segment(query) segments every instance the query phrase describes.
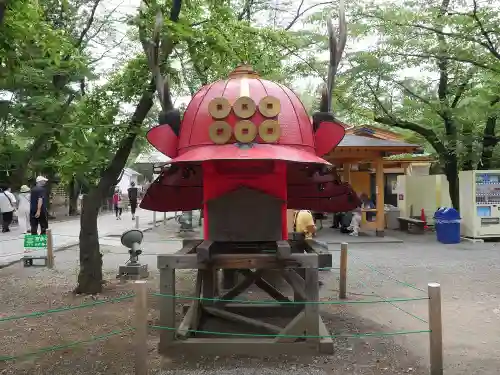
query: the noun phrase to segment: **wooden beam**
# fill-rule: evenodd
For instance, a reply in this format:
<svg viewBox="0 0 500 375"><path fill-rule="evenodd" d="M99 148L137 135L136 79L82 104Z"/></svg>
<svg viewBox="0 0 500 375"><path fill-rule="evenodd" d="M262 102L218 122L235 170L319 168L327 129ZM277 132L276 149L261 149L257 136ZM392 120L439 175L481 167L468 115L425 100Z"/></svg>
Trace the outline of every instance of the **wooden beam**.
<svg viewBox="0 0 500 375"><path fill-rule="evenodd" d="M349 183L350 183L350 179L351 165L350 163L343 163L343 181Z"/></svg>
<svg viewBox="0 0 500 375"><path fill-rule="evenodd" d="M200 317L200 301L201 300L197 299L192 301L190 306L177 330L177 337L184 337L188 336L190 330L196 330L198 326ZM195 297L199 298L201 294L202 280L202 271L198 269L195 287Z"/></svg>
<svg viewBox="0 0 500 375"><path fill-rule="evenodd" d="M282 275L287 282L292 288L294 292L294 301L305 301L306 299L305 288L305 284L304 279L300 276L293 270L281 270Z"/></svg>
<svg viewBox="0 0 500 375"><path fill-rule="evenodd" d="M292 318L296 316L303 308L303 306L294 304L283 304L275 303L277 304L261 303L231 303L224 306L224 310L242 315L249 316L256 318L261 317L268 317L270 316L275 317Z"/></svg>
<svg viewBox="0 0 500 375"><path fill-rule="evenodd" d="M306 328L305 312L303 311L295 317L278 335L279 336L275 338L275 342L278 343L294 342L299 339L296 337L278 337L280 336L304 336Z"/></svg>
<svg viewBox="0 0 500 375"><path fill-rule="evenodd" d="M175 336L175 308L176 302L175 298L169 296L175 296L176 292L175 287L175 269L171 268L164 268L160 270L160 293L168 296L165 297L160 297L160 326L172 328L168 330L162 330L160 333L160 338L161 344L159 345L168 347L174 340Z"/></svg>
<svg viewBox="0 0 500 375"><path fill-rule="evenodd" d="M197 257L199 262L207 262L210 260L211 254L211 250L213 247L213 242L211 241L205 240L200 244L196 247L196 251Z"/></svg>
<svg viewBox="0 0 500 375"><path fill-rule="evenodd" d="M377 209L376 218L376 232L377 236L384 237L385 223L384 197L385 187L385 183L383 165L383 158L378 158L375 163L376 175L376 211Z"/></svg>
<svg viewBox="0 0 500 375"><path fill-rule="evenodd" d="M219 301L215 304L218 306L226 304L237 296L243 292L247 289L254 283L256 278L260 276L261 272L262 271L258 270L250 274L246 275L244 279L236 285L220 298L226 301Z"/></svg>
<svg viewBox="0 0 500 375"><path fill-rule="evenodd" d="M262 277L257 277L255 280L255 285L268 294L273 298L278 301L281 302L292 302L273 286L266 281L261 278ZM246 276L254 273L250 270L246 269L241 269L238 271Z"/></svg>
<svg viewBox="0 0 500 375"><path fill-rule="evenodd" d="M268 268L272 269L287 268L318 268L318 255L314 253L309 254L299 253L292 253L288 259L277 259L276 255L270 254L216 254L211 256L211 261L214 266L219 269L251 269ZM174 254L168 254L166 255L159 255L157 263L159 269L168 267L178 269L205 269L210 267L206 263L197 261L197 254L186 254L182 255Z"/></svg>
<svg viewBox="0 0 500 375"><path fill-rule="evenodd" d="M216 355L221 356L233 355L256 356L270 357L284 354L300 356L307 355L317 355L317 346L306 342L280 343L275 343L274 339L258 338L237 338L231 337L223 338L218 337L214 338L191 338L187 340L177 341L168 347L160 347L160 354L169 356L178 355L184 355L188 353L194 357L199 356L212 356Z"/></svg>
<svg viewBox="0 0 500 375"><path fill-rule="evenodd" d="M238 323L242 323L254 327L261 329L264 329L272 333L278 334L282 331L281 327L251 318L236 314L216 308L212 307L204 307L204 311L211 315L227 320Z"/></svg>
<svg viewBox="0 0 500 375"><path fill-rule="evenodd" d="M321 316L319 318L319 336L321 336L319 347L320 352L324 354L333 354L334 350L334 345L333 340L331 336L331 334L327 328Z"/></svg>

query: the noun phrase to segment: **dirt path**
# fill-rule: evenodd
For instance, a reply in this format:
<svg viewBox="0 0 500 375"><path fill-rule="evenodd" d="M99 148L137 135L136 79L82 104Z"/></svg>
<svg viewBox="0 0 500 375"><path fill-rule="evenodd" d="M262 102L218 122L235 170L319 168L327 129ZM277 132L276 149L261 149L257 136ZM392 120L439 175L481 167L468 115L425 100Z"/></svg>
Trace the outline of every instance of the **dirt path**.
<svg viewBox="0 0 500 375"><path fill-rule="evenodd" d="M436 245L429 237L409 237L404 244L350 246L348 290L350 301L383 297L411 298L425 296L422 292L397 283L389 277L407 281L424 290L428 281L441 282L443 287L443 309L445 336L446 375L492 375L499 367L500 334L498 293L500 281L498 275L499 254L496 244L463 244L453 247ZM152 331L148 338L150 374L181 375L245 375L354 374L358 375L427 374L428 337L426 333L389 337L367 337L335 340L336 350L334 355L301 358L291 357L257 359L236 357L178 358L173 359L163 358L157 354L158 332ZM0 318L8 316L122 297L132 292L130 284L118 284L115 280L117 267L127 259L127 250L120 245L118 238L111 236L103 239L104 273L109 282L104 293L96 298L75 296L70 292L75 285L78 268L78 256L76 248L57 253L56 269L28 268L16 265L0 270L2 286ZM69 343L130 328L134 302L128 299L118 302L12 321L0 322L0 356L13 356L47 346ZM29 358L0 362L0 374L60 375L73 374L133 374L133 350L130 333L125 332L106 339ZM426 324L388 304L321 305L328 326L334 334L426 330ZM145 256L140 260L149 265L151 272L149 287L151 291L158 291L158 274L156 270L156 254L175 252L180 248L180 242L173 227L160 227L145 233ZM321 299L335 299L338 292L337 270L322 273L323 286L321 292ZM427 301L410 301L396 305L425 320L427 316ZM178 294L191 294L194 281L193 272L180 272L177 285ZM149 320L153 324L157 322L159 302L151 295Z"/></svg>

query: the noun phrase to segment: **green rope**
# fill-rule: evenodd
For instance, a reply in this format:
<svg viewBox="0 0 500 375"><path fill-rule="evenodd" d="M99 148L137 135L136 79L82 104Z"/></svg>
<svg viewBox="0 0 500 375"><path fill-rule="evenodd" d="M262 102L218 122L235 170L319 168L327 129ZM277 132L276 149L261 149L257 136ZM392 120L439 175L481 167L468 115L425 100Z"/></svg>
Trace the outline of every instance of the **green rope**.
<svg viewBox="0 0 500 375"><path fill-rule="evenodd" d="M23 354L15 356L0 356L0 362L14 360L46 353L74 347L91 342L100 341L116 335L127 333L134 330L134 328L128 328L128 329L116 331L113 331L104 335L94 336L89 339L85 340L77 341L67 344L63 344L47 347L42 348L37 350L33 352Z"/></svg>
<svg viewBox="0 0 500 375"><path fill-rule="evenodd" d="M198 330L188 330L188 332L205 334L218 335L236 336L243 337L259 337L282 338L294 338L299 339L316 338L320 339L327 338L350 338L373 337L379 337L401 335L408 334L425 333L429 333L430 330L399 331L393 332L380 332L352 334L346 335L342 334L338 335L323 335L319 336L315 335L297 335L275 334L258 334L236 333L210 331ZM155 329L175 331L177 328L168 327L162 326L151 325L148 327Z"/></svg>
<svg viewBox="0 0 500 375"><path fill-rule="evenodd" d="M383 272L368 264L363 262L358 259L358 260L354 262L358 262L362 264L372 271L387 277L392 280L400 284L408 287L422 292L427 293L427 291L416 286L412 284L399 280L396 278ZM355 259L357 257L355 257L351 255L351 258Z"/></svg>
<svg viewBox="0 0 500 375"><path fill-rule="evenodd" d="M74 306L67 306L60 308L52 309L30 313L22 315L5 317L4 318L0 318L0 322L12 321L21 319L34 317L38 317L49 314L73 310L90 307L104 304L114 302L126 300L134 297L134 294L130 294L121 297L88 303L78 305Z"/></svg>
<svg viewBox="0 0 500 375"><path fill-rule="evenodd" d="M397 302L399 301L395 301L391 300L393 301L388 301L389 304L404 313L424 323L428 323L428 321L398 306L391 302ZM362 281L360 275L358 275L358 281L365 289L369 289L366 284ZM379 298L385 298L380 295L373 293L373 295ZM422 299L428 299L430 298L426 297Z"/></svg>
<svg viewBox="0 0 500 375"><path fill-rule="evenodd" d="M227 299L209 298L178 295L172 295L160 293L154 293L151 295L160 297L169 298L191 300L222 302L248 303L251 304L283 304L302 305L307 304L330 305L362 304L379 303L403 302L412 301L428 300L428 297L406 298L396 298L376 300L371 300L329 301L287 301L265 300L256 300L234 299Z"/></svg>

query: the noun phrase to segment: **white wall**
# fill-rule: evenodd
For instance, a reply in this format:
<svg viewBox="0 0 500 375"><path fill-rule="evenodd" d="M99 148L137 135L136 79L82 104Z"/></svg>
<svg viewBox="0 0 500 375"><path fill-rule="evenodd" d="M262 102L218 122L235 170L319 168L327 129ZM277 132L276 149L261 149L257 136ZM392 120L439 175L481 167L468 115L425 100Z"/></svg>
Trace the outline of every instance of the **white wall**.
<svg viewBox="0 0 500 375"><path fill-rule="evenodd" d="M132 176L126 173L124 173L121 179L117 185L117 186L123 194L127 194L127 191L130 186L130 184L133 180L137 186L138 182L138 175L132 175Z"/></svg>
<svg viewBox="0 0 500 375"><path fill-rule="evenodd" d="M449 186L445 175L429 175L425 176L419 175L414 175L410 176L398 176L398 207L401 211L401 215L408 217L412 214L414 216L419 216L423 208L428 222L433 222L433 216L436 209L442 206L450 207L452 206L449 194Z"/></svg>

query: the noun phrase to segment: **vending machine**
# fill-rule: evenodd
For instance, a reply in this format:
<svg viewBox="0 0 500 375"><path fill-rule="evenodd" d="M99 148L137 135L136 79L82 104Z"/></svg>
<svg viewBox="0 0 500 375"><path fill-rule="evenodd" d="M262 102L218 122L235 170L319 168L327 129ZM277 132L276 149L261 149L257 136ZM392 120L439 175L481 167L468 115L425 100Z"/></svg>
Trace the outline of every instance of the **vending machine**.
<svg viewBox="0 0 500 375"><path fill-rule="evenodd" d="M459 173L460 199L460 212L462 216L461 229L461 234L466 237L477 238L489 238L500 237L500 170L477 170L475 171L463 171Z"/></svg>

